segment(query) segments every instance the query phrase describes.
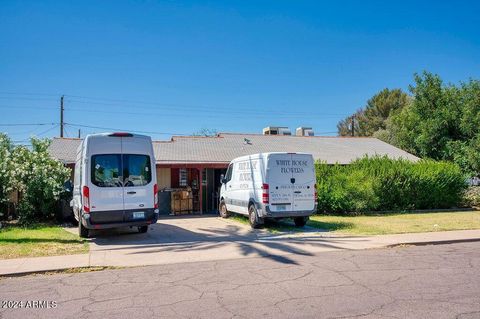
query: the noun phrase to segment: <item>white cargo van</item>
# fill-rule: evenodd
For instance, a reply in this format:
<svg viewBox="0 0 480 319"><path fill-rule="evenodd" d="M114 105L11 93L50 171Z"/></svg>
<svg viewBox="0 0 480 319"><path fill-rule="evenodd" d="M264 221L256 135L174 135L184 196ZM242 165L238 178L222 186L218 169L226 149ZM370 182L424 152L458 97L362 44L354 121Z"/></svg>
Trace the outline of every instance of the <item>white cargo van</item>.
<svg viewBox="0 0 480 319"><path fill-rule="evenodd" d="M88 237L90 229L101 229L123 227L127 226L138 227L139 232L148 232L148 225L156 222L158 217L158 197L154 155L151 138L147 136L125 133L103 133L101 134L87 135L77 150L74 179L73 199L71 203L75 218L78 222L79 233L80 237Z"/></svg>
<svg viewBox="0 0 480 319"><path fill-rule="evenodd" d="M248 216L252 228L260 227L263 223L265 218L283 218L292 217L297 226L304 226L309 216L316 211L316 179L313 158L311 154L295 153L260 153L236 158L231 162L223 179L220 194L219 212L222 217L227 218L231 212Z"/></svg>

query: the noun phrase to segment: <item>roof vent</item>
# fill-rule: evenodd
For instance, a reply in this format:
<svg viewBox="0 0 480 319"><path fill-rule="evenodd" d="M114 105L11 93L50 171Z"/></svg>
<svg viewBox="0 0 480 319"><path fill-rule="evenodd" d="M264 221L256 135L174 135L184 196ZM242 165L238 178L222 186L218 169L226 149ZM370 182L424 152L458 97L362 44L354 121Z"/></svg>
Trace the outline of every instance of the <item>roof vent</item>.
<svg viewBox="0 0 480 319"><path fill-rule="evenodd" d="M296 128L296 136L314 136L314 132L312 128L310 127L301 127L303 126Z"/></svg>
<svg viewBox="0 0 480 319"><path fill-rule="evenodd" d="M268 126L263 129L263 135L291 135L291 132L289 128L287 127L272 126Z"/></svg>

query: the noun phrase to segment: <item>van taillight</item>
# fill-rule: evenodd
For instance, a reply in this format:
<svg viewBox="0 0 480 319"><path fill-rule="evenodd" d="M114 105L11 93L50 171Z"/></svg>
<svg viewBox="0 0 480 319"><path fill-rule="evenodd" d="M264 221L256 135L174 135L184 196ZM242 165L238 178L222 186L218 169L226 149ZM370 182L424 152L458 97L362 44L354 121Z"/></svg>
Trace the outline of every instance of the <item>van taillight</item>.
<svg viewBox="0 0 480 319"><path fill-rule="evenodd" d="M154 208L157 209L158 207L158 186L156 183L153 188L154 196Z"/></svg>
<svg viewBox="0 0 480 319"><path fill-rule="evenodd" d="M262 196L262 203L267 204L269 203L269 185L267 184L263 184L262 187L263 191Z"/></svg>
<svg viewBox="0 0 480 319"><path fill-rule="evenodd" d="M90 211L89 191L89 189L87 186L83 186L82 192L83 196L83 210L85 213L89 213Z"/></svg>
<svg viewBox="0 0 480 319"><path fill-rule="evenodd" d="M315 192L314 190L314 196L315 204L318 204L318 195L317 190L317 186L315 183L314 188Z"/></svg>

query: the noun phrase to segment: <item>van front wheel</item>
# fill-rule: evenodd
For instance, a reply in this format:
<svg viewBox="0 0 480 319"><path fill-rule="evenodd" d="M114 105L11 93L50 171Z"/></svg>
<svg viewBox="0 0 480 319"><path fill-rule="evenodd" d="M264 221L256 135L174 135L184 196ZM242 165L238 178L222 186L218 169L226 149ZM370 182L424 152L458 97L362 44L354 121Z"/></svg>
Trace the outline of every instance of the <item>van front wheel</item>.
<svg viewBox="0 0 480 319"><path fill-rule="evenodd" d="M230 214L229 213L227 209L227 207L224 200L223 199L220 201L219 208L219 212L221 217L224 218L228 218Z"/></svg>
<svg viewBox="0 0 480 319"><path fill-rule="evenodd" d="M306 223L309 219L309 217L296 217L295 219L294 217L294 222L297 227L303 227L307 224Z"/></svg>
<svg viewBox="0 0 480 319"><path fill-rule="evenodd" d="M148 229L148 226L142 226L138 227L139 234L140 233L147 233Z"/></svg>
<svg viewBox="0 0 480 319"><path fill-rule="evenodd" d="M249 207L248 211L249 213L249 222L252 228L256 229L261 227L263 224L263 220L258 217L257 211L255 205L251 204Z"/></svg>

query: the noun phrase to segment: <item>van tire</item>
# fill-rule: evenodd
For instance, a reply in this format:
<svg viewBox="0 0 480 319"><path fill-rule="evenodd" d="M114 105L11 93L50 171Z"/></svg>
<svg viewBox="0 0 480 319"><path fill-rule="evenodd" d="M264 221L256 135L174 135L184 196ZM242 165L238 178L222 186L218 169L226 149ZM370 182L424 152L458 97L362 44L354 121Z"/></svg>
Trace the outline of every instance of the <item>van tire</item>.
<svg viewBox="0 0 480 319"><path fill-rule="evenodd" d="M299 227L303 227L307 224L306 223L309 219L309 217L295 217L294 220L295 226Z"/></svg>
<svg viewBox="0 0 480 319"><path fill-rule="evenodd" d="M251 227L255 229L261 228L263 225L263 219L260 219L258 216L256 208L254 204L250 204L248 211L249 215L249 222Z"/></svg>
<svg viewBox="0 0 480 319"><path fill-rule="evenodd" d="M227 207L224 200L223 199L220 201L219 208L219 213L222 218L226 218L230 217L230 215L227 209Z"/></svg>
<svg viewBox="0 0 480 319"><path fill-rule="evenodd" d="M148 226L142 226L138 227L139 234L140 233L147 233L148 229Z"/></svg>
<svg viewBox="0 0 480 319"><path fill-rule="evenodd" d="M78 232L80 237L83 238L88 238L89 236L89 229L88 229L85 227L83 225L81 221L79 221L78 224Z"/></svg>

